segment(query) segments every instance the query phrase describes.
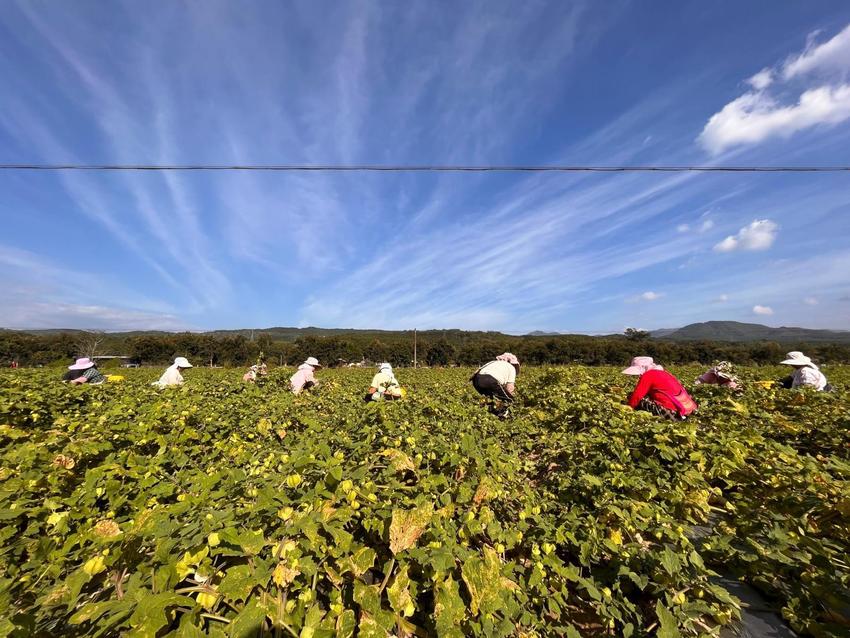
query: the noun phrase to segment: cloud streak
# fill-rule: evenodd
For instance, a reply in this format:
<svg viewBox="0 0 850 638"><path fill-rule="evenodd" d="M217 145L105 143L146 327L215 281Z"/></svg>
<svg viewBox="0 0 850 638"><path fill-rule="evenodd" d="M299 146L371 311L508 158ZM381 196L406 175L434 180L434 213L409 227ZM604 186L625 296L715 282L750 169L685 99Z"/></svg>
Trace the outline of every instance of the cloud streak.
<svg viewBox="0 0 850 638"><path fill-rule="evenodd" d="M772 138L788 138L805 130L818 126L834 126L850 119L850 85L843 81L850 70L850 24L829 40L820 44L809 43L805 51L789 58L776 69L765 68L747 80L752 89L727 104L719 111L710 117L698 138L699 143L711 154L717 155L731 148L758 144ZM790 83L794 80L821 83L805 88L795 101L788 103L779 96L792 89ZM785 89L771 94L769 89Z"/></svg>
<svg viewBox="0 0 850 638"><path fill-rule="evenodd" d="M730 235L713 247L716 252L730 252L739 250L748 251L761 251L766 250L772 246L778 233L778 225L770 220L764 219L754 221L740 230L736 235Z"/></svg>

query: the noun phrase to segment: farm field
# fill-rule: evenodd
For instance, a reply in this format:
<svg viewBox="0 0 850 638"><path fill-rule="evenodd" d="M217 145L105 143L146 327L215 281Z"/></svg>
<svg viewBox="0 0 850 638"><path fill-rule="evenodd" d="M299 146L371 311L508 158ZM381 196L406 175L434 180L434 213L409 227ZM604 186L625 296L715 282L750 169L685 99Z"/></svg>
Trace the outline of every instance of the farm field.
<svg viewBox="0 0 850 638"><path fill-rule="evenodd" d="M746 390L740 394L689 383L705 368L673 368L700 404L698 415L680 424L631 411L621 403L634 382L612 368L563 367L524 369L518 380L519 400L504 422L489 414L469 384L470 369L397 370L410 395L403 401L368 405L361 402L373 370L322 370L318 390L296 397L287 392L289 369L276 369L257 386L241 383L241 370L189 370L185 386L160 390L149 385L162 370L131 370L122 383L66 388L53 370L21 370L0 372L0 636L390 636L715 636L739 616L738 602L715 579L715 571L743 579L764 593L799 634L820 637L850 634L850 367L830 366L824 370L837 389L832 395L767 388L754 382L788 372L778 368L742 368Z"/></svg>

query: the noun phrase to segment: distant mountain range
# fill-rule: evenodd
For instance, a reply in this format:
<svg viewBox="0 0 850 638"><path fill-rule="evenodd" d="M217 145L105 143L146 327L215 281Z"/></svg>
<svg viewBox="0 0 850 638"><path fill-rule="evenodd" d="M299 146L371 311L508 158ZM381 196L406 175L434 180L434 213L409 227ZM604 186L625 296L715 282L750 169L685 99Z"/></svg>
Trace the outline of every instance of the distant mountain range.
<svg viewBox="0 0 850 638"><path fill-rule="evenodd" d="M800 328L796 327L771 327L759 324L745 323L733 321L710 321L692 324L679 328L650 331L652 338L681 341L718 341L741 342L765 341L806 343L850 343L850 331L842 331Z"/></svg>
<svg viewBox="0 0 850 638"><path fill-rule="evenodd" d="M740 342L767 341L791 343L850 343L850 331L823 330L792 327L771 327L763 325L730 321L708 321L675 328L650 331L651 338L678 341L717 341ZM274 341L291 341L308 336L323 337L337 336L366 337L380 340L396 337L412 338L413 330L398 331L380 330L277 327L258 329L218 330L201 333L215 337L231 337L239 335L249 339L267 337ZM467 331L455 330L425 330L417 332L423 339L432 340L444 338L454 343L462 343L469 339L497 339L518 337L494 331ZM174 333L159 331L129 331L107 333L109 337L120 338L147 336L161 336ZM81 333L86 331L75 329L9 330L42 336L63 333ZM537 338L560 336L586 336L573 333L534 331L524 336ZM605 335L613 338L618 335Z"/></svg>

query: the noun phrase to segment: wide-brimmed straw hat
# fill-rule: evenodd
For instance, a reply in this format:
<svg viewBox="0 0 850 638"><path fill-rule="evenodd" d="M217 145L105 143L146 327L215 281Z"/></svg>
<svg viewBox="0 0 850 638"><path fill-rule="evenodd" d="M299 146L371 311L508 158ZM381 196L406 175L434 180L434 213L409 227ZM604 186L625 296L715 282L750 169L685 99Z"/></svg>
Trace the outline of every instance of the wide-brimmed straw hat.
<svg viewBox="0 0 850 638"><path fill-rule="evenodd" d="M322 367L321 365L315 357L309 357L305 360L304 364L314 367Z"/></svg>
<svg viewBox="0 0 850 638"><path fill-rule="evenodd" d="M809 357L798 351L787 352L786 359L780 362L782 365L802 366L811 365L813 362Z"/></svg>
<svg viewBox="0 0 850 638"><path fill-rule="evenodd" d="M193 367L188 361L185 357L177 357L174 362L174 366L175 365L180 368L191 368Z"/></svg>
<svg viewBox="0 0 850 638"><path fill-rule="evenodd" d="M622 369L622 374L631 375L641 375L650 370L664 369L661 366L655 363L652 357L644 356L639 356L632 359L630 366L623 370Z"/></svg>
<svg viewBox="0 0 850 638"><path fill-rule="evenodd" d="M68 367L69 370L85 370L95 366L95 364L90 358L84 357L86 358L78 358L74 364Z"/></svg>

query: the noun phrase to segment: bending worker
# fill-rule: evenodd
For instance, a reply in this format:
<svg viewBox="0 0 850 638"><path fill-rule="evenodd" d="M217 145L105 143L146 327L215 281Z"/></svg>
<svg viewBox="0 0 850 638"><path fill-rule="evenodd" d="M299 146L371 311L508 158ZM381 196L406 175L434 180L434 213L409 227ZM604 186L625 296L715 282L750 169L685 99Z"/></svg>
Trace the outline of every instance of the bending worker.
<svg viewBox="0 0 850 638"><path fill-rule="evenodd" d="M473 386L478 393L486 397L496 400L500 404L497 406L491 406L491 410L499 416L505 416L515 396L515 382L520 368L520 364L516 356L506 352L496 357L494 361L489 362L477 370L471 379Z"/></svg>
<svg viewBox="0 0 850 638"><path fill-rule="evenodd" d="M290 379L291 390L295 395L299 394L305 389L309 389L314 387L319 383L314 375L315 369L321 367L318 361L315 357L308 357L304 363L299 366L296 372Z"/></svg>
<svg viewBox="0 0 850 638"><path fill-rule="evenodd" d="M740 380L734 373L734 368L732 364L726 361L718 361L713 367L696 379L696 384L701 384L716 385L733 390L737 390L742 389Z"/></svg>
<svg viewBox="0 0 850 638"><path fill-rule="evenodd" d="M181 385L185 382L182 375L182 371L193 367L185 357L176 357L174 362L162 375L158 381L153 384L162 387L177 385Z"/></svg>
<svg viewBox="0 0 850 638"><path fill-rule="evenodd" d="M628 405L634 409L647 411L653 414L673 420L683 420L697 409L697 405L677 378L665 370L650 357L640 356L632 359L630 366L622 371L622 374L640 376L635 389L628 398Z"/></svg>
<svg viewBox="0 0 850 638"><path fill-rule="evenodd" d="M811 387L818 391L830 391L832 388L828 383L825 376L809 357L798 351L793 351L786 354L787 358L780 363L783 365L793 366L794 372L780 382L785 388Z"/></svg>
<svg viewBox="0 0 850 638"><path fill-rule="evenodd" d="M395 376L391 365L385 362L380 364L378 372L373 377L368 393L365 398L366 401L393 400L402 398L403 394L402 389Z"/></svg>
<svg viewBox="0 0 850 638"><path fill-rule="evenodd" d="M62 378L73 384L100 384L106 381L105 376L98 370L95 362L88 358L78 358L74 364L68 367L69 372Z"/></svg>

